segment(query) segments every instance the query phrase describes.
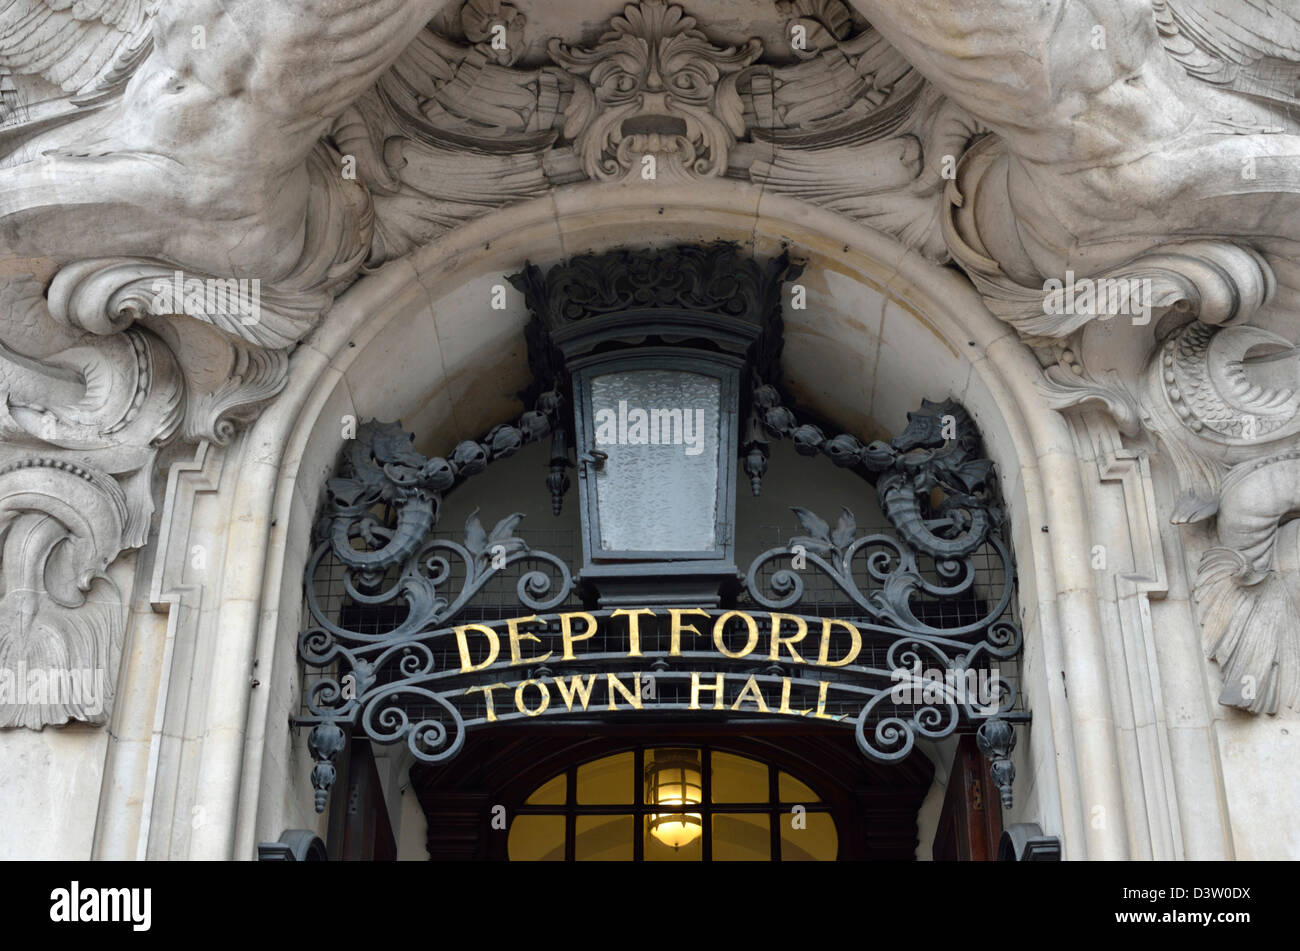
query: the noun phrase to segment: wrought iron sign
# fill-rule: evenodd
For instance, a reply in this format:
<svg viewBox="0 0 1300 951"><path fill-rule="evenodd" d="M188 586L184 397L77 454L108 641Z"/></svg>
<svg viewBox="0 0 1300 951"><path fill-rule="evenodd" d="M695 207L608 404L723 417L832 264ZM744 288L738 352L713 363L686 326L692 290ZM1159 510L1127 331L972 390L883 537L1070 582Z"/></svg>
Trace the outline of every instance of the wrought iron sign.
<svg viewBox="0 0 1300 951"><path fill-rule="evenodd" d="M533 410L442 457L424 458L397 424L369 422L347 446L320 518L305 578L311 625L299 637L299 654L312 671L299 724L309 727L317 810L323 809L348 732L359 730L376 743L405 743L415 758L431 763L455 756L473 730L546 718L601 722L616 718L720 718L735 723L793 717L851 728L864 755L888 763L909 756L917 739L975 729L1007 806L1011 803L1013 723L1021 720L1014 683L998 671L1020 653L1021 633L1011 614L1016 579L989 463L969 415L956 403L924 403L897 438L865 444L849 434L829 436L782 403L778 385L781 281L794 270L784 257L762 266L726 245L584 257L545 273L530 266L517 278L534 312L528 334L534 378ZM734 566L734 489L738 459L758 495L776 438L788 438L802 455L823 454L873 484L889 531L861 531L847 510L833 526L809 509L794 509L803 532L739 570ZM524 541L517 512L488 526L472 515L460 541L436 531L443 494L523 445L550 436L549 488L556 513L578 465L584 545L581 567ZM616 524L624 507L635 524L639 453L602 450L601 427L622 435L639 422L601 387L613 383L615 397L641 386L696 387L707 405L691 431L717 440L704 459L654 479L673 483L674 501L709 514L695 534ZM339 573L348 611L326 611L317 593L326 572ZM836 591L836 611L824 610L805 595L812 581ZM960 601L961 612L935 610Z"/></svg>

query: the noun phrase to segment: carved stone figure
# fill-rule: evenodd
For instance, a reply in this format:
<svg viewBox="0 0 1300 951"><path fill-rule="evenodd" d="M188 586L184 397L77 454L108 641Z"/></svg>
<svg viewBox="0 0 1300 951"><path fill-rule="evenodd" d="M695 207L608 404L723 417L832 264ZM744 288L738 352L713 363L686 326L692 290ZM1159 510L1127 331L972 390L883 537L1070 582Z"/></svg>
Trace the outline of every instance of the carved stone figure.
<svg viewBox="0 0 1300 951"><path fill-rule="evenodd" d="M655 158L668 178L678 174L716 175L726 170L731 146L744 130L735 82L737 73L759 56L760 44L754 39L740 48L720 48L712 44L680 7L657 0L628 5L593 49L570 48L553 39L548 50L559 65L585 80L569 107L568 124L579 129L574 143L585 172L594 179L620 178L641 172L645 158Z"/></svg>
<svg viewBox="0 0 1300 951"><path fill-rule="evenodd" d="M1224 312L1208 307L1203 321L1247 320L1264 301L1260 265L1295 257L1294 220L1296 123L1276 89L1265 99L1212 79L1211 59L1238 76L1236 61L1247 65L1246 74L1296 60L1297 14L1274 2L1218 2L1212 16L1200 0L1126 0L1100 7L1071 0L1042 3L1016 0L980 7L979 15L936 1L902 5L868 3L874 24L936 86L997 135L979 156L967 155L953 195L950 247L996 311L1030 334L1065 336L1079 322L1044 318L1042 283L1072 271L1082 277L1144 277L1154 270L1188 286L1181 298L1194 305L1229 296L1241 305ZM972 42L982 48L978 65L951 52ZM1294 288L1278 282L1279 306L1294 307ZM1026 44L1043 52L1039 57L1018 56ZM1195 43L1178 24L1195 25ZM1174 302L1158 295L1160 307Z"/></svg>

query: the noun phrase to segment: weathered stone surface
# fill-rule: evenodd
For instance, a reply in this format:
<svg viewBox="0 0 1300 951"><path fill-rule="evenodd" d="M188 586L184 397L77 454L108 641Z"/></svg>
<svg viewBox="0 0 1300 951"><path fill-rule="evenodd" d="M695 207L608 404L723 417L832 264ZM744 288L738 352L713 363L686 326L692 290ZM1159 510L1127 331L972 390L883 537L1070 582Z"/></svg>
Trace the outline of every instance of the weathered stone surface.
<svg viewBox="0 0 1300 951"><path fill-rule="evenodd" d="M1258 735L1237 719L1218 767L1185 733L1242 711L1294 718L1300 705L1300 582L1287 522L1299 510L1300 114L1300 17L1279 0L907 0L726 0L710 3L501 0L317 0L85 4L15 0L0 15L0 667L103 668L109 680L103 708L44 702L0 706L0 727L108 720L129 624L152 604L195 631L226 594L260 584L261 561L227 548L271 533L270 504L280 482L303 511L330 452L245 435L296 377L339 382L321 401L344 416L396 401L424 363L461 368L411 409L419 421L471 430L507 411L503 395L466 396L466 383L498 371L519 319L518 301L498 313L477 305L509 268L474 256L549 246L554 261L597 245L733 238L771 249L808 221L811 300L823 311L791 320L786 361L812 398L836 406L864 431L911 403L874 380L924 376L969 401L1004 464L1015 531L1040 503L1056 525L1094 522L1098 541L1052 551L1056 583L1028 605L1041 626L1082 638L1090 615L1107 634L1063 659L1045 632L1042 661L1071 671L1079 751L1120 747L1129 786L1115 794L1161 856L1205 855L1214 836L1151 817L1152 809L1197 814L1215 768L1247 769ZM940 351L931 315L914 309L920 255L931 281L973 287L997 320ZM214 668L238 675L192 696L193 718L235 728L260 613L284 610L250 600L240 606L247 641L214 652ZM187 754L158 738L169 697L132 688L133 736L156 738L147 782L198 783ZM250 509L191 530L176 493L235 493L259 485ZM1066 417L1031 427L1027 397L978 380L982 360L1021 367L1036 396ZM166 470L205 443L244 454L201 491ZM227 816L193 815L193 845L178 831L165 850L203 852L236 835ZM400 316L424 329L404 347L375 345L358 308ZM421 251L441 242L460 256L457 289L436 282ZM1042 802L1060 790L1041 735L1027 769ZM168 577L153 598L126 583L133 549ZM1218 664L1197 666L1154 632L1154 618ZM385 268L413 275L392 300L373 290ZM851 251L869 231L891 238L868 265ZM1090 549L1119 547L1129 565L1088 568ZM1188 671L1208 677L1217 703L1202 708ZM1232 776L1223 795L1252 803L1251 781ZM362 372L347 380L350 344L360 344ZM504 208L517 227L504 235L492 215ZM1091 854L1113 854L1116 841L1094 837ZM1122 716L1104 705L1136 696Z"/></svg>

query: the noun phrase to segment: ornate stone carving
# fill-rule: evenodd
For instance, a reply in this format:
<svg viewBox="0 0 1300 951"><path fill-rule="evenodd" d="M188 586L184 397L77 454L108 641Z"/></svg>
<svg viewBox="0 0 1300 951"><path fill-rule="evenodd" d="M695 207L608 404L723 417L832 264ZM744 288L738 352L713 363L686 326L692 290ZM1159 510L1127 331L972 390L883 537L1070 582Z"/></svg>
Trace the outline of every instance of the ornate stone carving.
<svg viewBox="0 0 1300 951"><path fill-rule="evenodd" d="M748 71L740 82L750 134L755 143L770 144L767 149L754 149L747 176L767 189L821 205L896 237L935 260L948 259L939 224L946 161L955 161L982 127L968 113L926 88L924 78L873 28L852 35L837 0L822 3L783 4L787 32L803 25L810 39L808 49L796 52L803 61L789 66L759 65Z"/></svg>
<svg viewBox="0 0 1300 951"><path fill-rule="evenodd" d="M1300 509L1300 450L1289 450L1234 468L1223 481L1217 503L1217 533L1220 544L1204 552L1195 581L1195 600L1212 656L1224 668L1220 702L1256 712L1277 713L1280 706L1300 707L1300 607L1297 603L1297 575L1279 571L1278 533L1282 518Z"/></svg>
<svg viewBox="0 0 1300 951"><path fill-rule="evenodd" d="M0 505L17 507L1 563L9 605L23 604L4 640L7 660L59 666L94 659L111 680L121 637L121 596L100 584L80 601L70 594L73 547L102 571L120 551L144 544L155 502L154 471L160 452L177 438L224 441L287 379L287 349L313 328L338 291L354 278L370 250L373 212L367 190L342 172L342 158L322 136L352 101L371 86L425 21L418 3L393 2L381 17L373 4L354 4L378 15L361 40L334 27L348 4L298 11L292 20L306 46L281 43L280 25L261 4L235 3L213 8L139 0L87 5L38 0L14 0L0 42L0 95L4 110L0 139L0 243L7 250L0 303L16 305L0 315L0 466L57 484L69 470L94 476L75 489L89 528L65 515L54 492L0 494ZM26 704L4 723L30 726L103 716L73 705ZM242 293L255 285L255 307L229 307L229 292L216 303L190 285ZM76 545L53 542L47 557L38 525L61 525ZM333 47L333 71L307 65ZM261 66L250 74L243 59L251 47ZM106 521L94 513L122 511Z"/></svg>
<svg viewBox="0 0 1300 951"><path fill-rule="evenodd" d="M36 361L0 347L0 438L0 511L6 512L0 570L4 584L0 613L0 676L40 675L52 683L89 673L97 685L93 703L83 694L59 702L29 699L0 708L0 726L40 727L73 719L104 722L111 707L126 611L119 591L104 573L122 551L145 543L155 502L153 476L158 452L178 434L186 417L186 386L173 351L160 337L138 326L94 343L67 348Z"/></svg>
<svg viewBox="0 0 1300 951"><path fill-rule="evenodd" d="M251 421L262 406L280 392L288 378L288 351L255 349L234 341L227 341L230 363L225 376L214 390L196 393L191 392L183 435L188 441L207 440L223 445L231 439L241 424Z"/></svg>
<svg viewBox="0 0 1300 951"><path fill-rule="evenodd" d="M1048 398L1059 408L1100 401L1131 437L1148 431L1173 462L1181 484L1172 519L1182 524L1217 517L1218 545L1204 555L1194 590L1210 653L1224 666L1223 703L1269 713L1296 702L1296 608L1276 551L1279 524L1295 507L1287 476L1296 421L1291 341L1242 324L1294 313L1300 301L1289 275L1297 252L1294 206L1300 186L1293 163L1280 157L1295 152L1299 17L1277 2L1170 0L1096 8L1066 0L1055 5L1050 25L1024 2L1000 2L977 25L941 15L937 1L895 6L868 3L873 25L944 93L993 131L965 153L947 193L943 222L948 248L996 313L1028 338L1053 338L1058 343L1047 370ZM1049 36L1102 36L1103 42L1077 44L1085 69L1067 54L1008 69L1011 42L1048 41ZM980 65L951 53L977 41L987 58ZM1036 120L1027 125L1016 117L1026 94L1033 97ZM1085 285L1091 296L1083 308L1061 306ZM1116 324L1107 338L1086 331L1106 319ZM1117 297L1093 293L1101 286L1122 291ZM1115 355L1122 347L1150 361Z"/></svg>
<svg viewBox="0 0 1300 951"><path fill-rule="evenodd" d="M1072 346L1058 345L1052 348L1052 363L1044 369L1045 380L1042 389L1049 405L1062 410L1095 402L1100 404L1115 420L1120 431L1129 436L1137 436L1142 430L1142 410L1136 398L1113 371L1107 371L1101 380L1085 367L1076 351L1079 344L1077 336Z"/></svg>
<svg viewBox="0 0 1300 951"><path fill-rule="evenodd" d="M99 470L52 458L30 457L0 467L0 577L5 588L0 596L0 680L8 680L0 706L0 727L28 726L35 729L72 720L104 723L111 707L127 609L115 584L104 573L122 549L128 517L127 501L117 482Z"/></svg>
<svg viewBox="0 0 1300 951"><path fill-rule="evenodd" d="M1214 328L1194 322L1170 336L1153 359L1147 376L1151 426L1175 463L1182 491L1174 510L1174 521L1190 523L1214 518L1218 544L1202 554L1193 592L1210 653L1223 667L1224 686L1219 701L1255 712L1277 713L1281 706L1300 707L1300 613L1296 600L1300 576L1283 569L1277 548L1282 520L1299 509L1297 450L1284 448L1300 429L1300 352L1284 338L1255 327Z"/></svg>
<svg viewBox="0 0 1300 951"><path fill-rule="evenodd" d="M1068 348L1049 373L1049 399L1063 408L1098 399L1135 435L1143 429L1153 435L1173 465L1180 486L1170 520L1179 525L1215 519L1216 544L1203 553L1194 583L1194 597L1210 655L1223 667L1224 683L1220 702L1255 712L1277 713L1281 707L1300 705L1300 612L1296 599L1300 574L1284 567L1278 549L1281 524L1300 507L1295 487L1300 469L1293 443L1300 426L1300 350L1277 334L1252 326L1216 327L1194 320L1171 331L1155 350L1141 379L1129 385L1111 371L1102 382L1093 377Z"/></svg>
<svg viewBox="0 0 1300 951"><path fill-rule="evenodd" d="M1189 75L1240 94L1288 107L1295 104L1300 73L1300 24L1292 8L1275 0L1253 0L1249 3L1214 3L1203 0L1152 0L1161 42L1170 55L1180 62Z"/></svg>
<svg viewBox="0 0 1300 951"><path fill-rule="evenodd" d="M514 63L520 49L526 18L511 5L503 0L467 0L460 12L460 24L467 38L491 55L505 67ZM494 33L498 28L501 32L502 43L493 43Z"/></svg>
<svg viewBox="0 0 1300 951"><path fill-rule="evenodd" d="M46 0L18 0L5 11L8 22L19 25L6 31L3 72L34 73L75 95L79 104L92 102L110 91L120 89L129 73L152 48L151 26L159 0L130 0L92 5L51 3ZM75 55L70 55L69 47L75 47Z"/></svg>
<svg viewBox="0 0 1300 951"><path fill-rule="evenodd" d="M991 311L1029 338L1064 338L1093 320L1121 319L1144 326L1171 310L1194 314L1205 323L1245 322L1270 301L1275 289L1274 273L1264 256L1253 249L1230 241L1182 241L1145 249L1114 266L1079 274L1067 270L1062 279L1037 276L1027 261L996 260L977 224L983 205L1007 200L998 177L1005 174L1006 151L1002 140L988 136L962 158L943 214L943 232L949 251L983 295ZM994 195L987 199L984 187L985 175L994 177Z"/></svg>
<svg viewBox="0 0 1300 951"><path fill-rule="evenodd" d="M594 180L614 179L643 174L645 158L656 161L655 172L668 178L718 175L727 169L730 148L744 131L741 100L736 91L736 74L759 57L761 46L755 39L738 48L713 45L681 7L661 0L642 0L611 20L611 28L593 48L571 48L556 39L547 47L553 59L570 74L583 77L569 106L565 127L577 130L572 138L584 172Z"/></svg>
<svg viewBox="0 0 1300 951"><path fill-rule="evenodd" d="M932 0L902 7L866 1L866 29L839 0L802 0L777 5L788 31L801 31L788 60L763 63L760 41L720 45L680 6L659 0L628 4L593 47L548 43L552 65L517 69L527 20L502 0L475 0L460 7L458 39L424 28L413 0L394 0L366 55L338 58L327 80L271 85L303 56L325 56L335 37L313 16L295 23L294 54L280 45L263 81L276 108L323 120L262 136L267 116L243 114L243 129L268 145L264 163L252 168L189 161L186 149L221 149L177 140L155 90L171 68L147 49L150 17L163 52L179 54L179 21L144 1L94 16L25 0L33 12L0 48L0 62L12 70L44 73L84 94L117 88L132 68L158 78L123 91L125 115L166 118L131 125L131 151L115 125L94 150L68 150L88 112L64 109L42 134L50 161L21 161L3 216L17 222L100 194L124 215L118 230L146 239L115 248L126 259L157 253L161 220L172 222L163 267L176 262L201 275L259 275L266 283L269 318L247 328L220 321L223 329L267 347L284 347L307 331L364 260L385 260L490 207L531 197L564 180L625 178L643 156L656 155L666 176L738 175L818 203L895 234L937 259L951 251L1004 315L1028 334L1062 336L1095 314L1043 320L1042 281L1064 280L1065 264L1091 279L1152 279L1159 306L1185 299L1207 323L1245 317L1263 300L1268 256L1286 252L1275 240L1257 252L1233 242L1241 236L1290 236L1289 179L1271 171L1293 91L1280 76L1295 68L1294 15L1239 1L1208 13L1198 0L1168 0L1151 12L1124 5L1093 24L1111 35L1131 33L1161 83L1177 85L1177 75L1155 68L1172 56L1198 91L1185 97L1138 93L1147 123L1118 122L1109 99L1097 96L1098 121L1148 138L1137 143L1091 140L1083 152L1064 131L1066 99L1121 80L1128 61L1100 43L1097 72L1054 63L1007 68L1015 37L1047 28L1018 0L1005 0L979 31ZM132 281L96 283L90 301L67 310L66 320L104 332L141 309L106 304L136 298ZM1171 136L1156 114L1181 100L1209 103L1211 119ZM102 53L68 76L47 54L61 43L92 44ZM1204 196L1173 213L1161 196L1134 203L1137 181ZM234 94L207 79L184 109L188 123ZM942 201L943 185L973 139L992 131L985 148ZM1123 148L1141 157L1094 185L1075 172L1079 162L1111 167ZM184 182L150 173L139 155L157 155L190 169ZM1021 101L1014 88L1047 97L1036 122L1013 121ZM227 16L253 26L250 42L273 43L245 2ZM64 224L62 260L77 260L88 245ZM1066 22L1093 18L1080 3L1060 0ZM1110 226L1079 224L1129 218L1142 212L1119 240ZM220 193L228 221L196 203ZM952 54L965 43L982 48L978 62ZM1229 200L1258 214L1224 215ZM1213 221L1249 221L1215 235ZM150 200L131 193L147 180Z"/></svg>
<svg viewBox="0 0 1300 951"><path fill-rule="evenodd" d="M8 452L29 450L84 464L117 477L124 485L126 508L122 542L126 548L143 545L154 505L151 485L153 466L159 448L171 441L184 421L185 389L178 364L170 348L151 332L135 328L93 345L73 347L37 361L25 359L16 354L0 352L0 364L6 400L0 411L0 435Z"/></svg>
<svg viewBox="0 0 1300 951"><path fill-rule="evenodd" d="M90 80L78 91L113 95L113 110L73 103L32 110L4 138L6 172L0 183L0 236L14 253L52 258L59 266L88 261L69 282L79 291L51 310L72 323L105 334L152 310L138 280L177 270L208 279L260 279L267 319L247 324L224 322L221 328L263 346L283 347L302 336L359 268L369 250L371 208L366 190L341 174L341 157L320 137L351 102L372 85L423 20L414 3L388 3L394 9L371 25L365 52L351 50L352 37L333 28L347 3L294 16L298 42L282 43L281 25L258 4L243 2L216 8L161 7L153 3L98 5L121 19L110 27L80 5L18 0L27 13L0 40L0 63L17 73L43 71L47 58L27 56L28 50L84 50ZM263 67L250 73L242 60L251 45ZM309 65L333 47L332 71ZM121 37L128 9L132 29Z"/></svg>
<svg viewBox="0 0 1300 951"><path fill-rule="evenodd" d="M721 35L667 0L627 4L592 46L551 38L547 62L527 40L528 21L505 0L472 0L430 24L423 0L339 0L276 17L270 0L236 0L220 5L12 0L0 53L0 243L11 255L0 297L7 309L0 327L0 464L47 458L111 476L124 499L123 548L144 542L157 452L176 438L225 440L284 384L288 350L316 327L334 299L365 267L391 259L482 213L582 179L622 181L654 156L656 177L737 177L827 208L889 233L935 260L955 259L997 314L1032 341L1058 344L1046 376L1055 406L1100 400L1135 438L1145 427L1172 456L1185 486L1174 519L1190 523L1218 512L1220 539L1238 539L1233 521L1276 525L1290 510L1282 479L1233 475L1246 464L1283 472L1297 428L1294 387L1277 385L1251 350L1291 344L1237 328L1253 320L1273 327L1299 307L1296 152L1300 19L1276 0L1170 0L1105 5L1056 0L1049 17L1039 0L998 0L975 19L954 14L950 0L858 0L863 20L839 0L789 0L775 5L789 48ZM1252 579L1277 567L1226 540L1250 568L1229 571L1227 555L1202 572L1207 633L1265 589ZM202 282L260 281L258 315L160 298L155 286L179 272ZM1126 345L1135 353L1163 346L1149 374L1102 366L1087 330L1105 318L1131 323ZM1079 281L1141 289L1137 321L1132 291L1072 308ZM1273 493L1250 515L1224 501L1247 488ZM1199 321L1171 338L1168 320ZM1281 683L1263 706L1294 695ZM1053 57L1024 57L1025 48L1055 49Z"/></svg>
<svg viewBox="0 0 1300 951"><path fill-rule="evenodd" d="M159 75L120 94L134 125L119 122L94 150L77 149L89 106L64 111L44 134L46 158L17 163L12 205L0 199L0 221L54 223L39 250L72 267L50 291L55 318L97 333L109 333L144 315L162 313L146 291L175 270L207 280L260 279L264 314L252 322L209 310L185 311L261 348L285 348L307 333L364 262L386 261L491 208L534 197L557 184L582 179L620 179L646 171L640 159L655 157L655 178L737 176L822 204L893 233L938 259L945 255L938 228L943 148L959 152L977 124L925 90L923 79L875 30L860 27L840 0L782 4L787 31L804 31L791 52L797 62L757 63L764 50L757 38L736 45L716 44L679 5L653 0L627 5L593 47L573 46L554 36L546 46L553 65L518 68L527 20L503 0L474 0L460 8L458 38L427 28L370 54L334 66L328 92L322 84L283 83L265 92L287 113L321 115L323 124L262 134L265 116L240 115L244 133L266 143L264 160L237 173L215 143L179 141L155 89L173 68L128 35L129 55L102 69ZM38 12L0 50L0 64L33 69L24 50L78 35L86 43L93 24L43 6L43 0L22 0ZM83 243L83 229L57 208L90 201L116 210L115 230L134 237L111 248L119 257L101 260L104 242ZM168 11L137 3L133 15L146 36L151 15L166 51L198 70L193 51L179 51L179 24ZM183 110L192 126L232 94L201 84ZM417 17L413 0L387 0L395 10L383 27L394 37ZM323 25L307 17L298 25L300 45L324 55L329 41L315 34ZM165 174L150 173L141 155L157 156ZM172 162L191 170L184 180L169 178ZM203 196L220 197L221 209L197 207ZM248 42L272 42L252 23ZM228 18L241 21L253 14L240 3ZM222 24L189 23L215 32ZM286 70L298 61L284 53Z"/></svg>
<svg viewBox="0 0 1300 951"><path fill-rule="evenodd" d="M356 157L359 176L375 195L376 222L371 261L387 260L486 210L537 196L555 185L583 180L702 179L727 174L812 201L892 233L939 260L946 256L939 227L942 192L942 149L960 152L978 124L936 95L924 96L924 79L872 29L857 29L841 0L785 4L786 28L806 31L793 63L762 63L763 47L756 38L737 45L716 44L680 6L659 0L627 5L593 47L574 47L552 37L547 47L553 66L512 68L522 17L506 3L497 4L490 15L508 28L508 52L493 49L467 28L468 46L430 29L420 34L376 88L340 118L331 135L339 151ZM481 24L484 16L467 6L461 13Z"/></svg>
<svg viewBox="0 0 1300 951"><path fill-rule="evenodd" d="M1269 299L1277 266L1295 254L1294 202L1300 187L1293 165L1279 157L1294 150L1296 89L1283 78L1300 68L1297 15L1279 4L1239 0L1211 5L1198 0L1163 0L1155 5L1119 3L1099 12L1082 3L1060 0L1050 24L1030 3L1013 0L997 4L978 24L946 15L935 0L901 6L865 3L874 26L942 91L995 134L967 152L949 195L944 227L953 256L985 295L991 309L1027 335L1060 337L1115 311L1104 306L1073 314L1054 313L1046 282L1149 280L1151 307L1164 308L1180 301L1205 323L1244 322ZM1067 55L1008 67L1026 37L1043 41L1077 32L1079 63ZM970 42L983 49L979 63L952 54ZM1026 124L1020 114L1025 95L1033 97L1035 120ZM1284 306L1296 305L1294 290L1287 287ZM1071 104L1088 101L1084 114Z"/></svg>
<svg viewBox="0 0 1300 951"><path fill-rule="evenodd" d="M1225 446L1247 446L1291 436L1300 431L1300 379L1295 348L1283 337L1256 327L1244 326L1218 329L1196 320L1170 335L1160 347L1158 360L1151 361L1148 379L1164 398L1164 404L1192 432ZM1162 412L1161 404L1151 400L1152 412Z"/></svg>
<svg viewBox="0 0 1300 951"><path fill-rule="evenodd" d="M253 349L198 322L148 318L102 337L62 333L40 297L27 298L19 281L9 282L10 317L24 315L4 328L6 337L39 354L43 341L77 340L77 344L30 358L0 342L0 463L11 476L0 480L0 507L11 512L7 545L0 554L6 611L12 607L12 623L0 636L0 677L40 672L47 678L78 676L89 670L103 685L92 708L83 701L50 704L30 700L14 703L0 715L0 725L39 727L75 719L102 723L111 707L125 609L121 593L110 580L71 572L80 557L102 573L122 551L145 544L159 489L154 476L160 453L177 439L227 441L238 424L283 386L288 371L285 351ZM75 518L61 500L75 501ZM75 276L75 266L61 273Z"/></svg>

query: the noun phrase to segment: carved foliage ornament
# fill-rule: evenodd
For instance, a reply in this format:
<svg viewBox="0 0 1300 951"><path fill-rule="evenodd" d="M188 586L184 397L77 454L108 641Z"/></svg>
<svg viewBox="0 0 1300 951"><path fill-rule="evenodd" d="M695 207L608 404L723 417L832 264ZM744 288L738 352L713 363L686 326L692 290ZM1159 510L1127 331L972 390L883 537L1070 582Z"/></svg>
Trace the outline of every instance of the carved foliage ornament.
<svg viewBox="0 0 1300 951"><path fill-rule="evenodd" d="M1300 349L1279 335L1246 324L1218 327L1194 320L1170 330L1154 350L1139 381L1126 383L1111 371L1099 379L1080 361L1077 344L1060 352L1058 364L1049 370L1045 391L1052 405L1065 409L1097 400L1131 433L1150 432L1172 464L1178 488L1170 519L1177 525L1214 521L1215 543L1202 554L1194 579L1193 597L1209 655L1221 665L1224 680L1219 702L1256 713L1277 714L1283 707L1300 708L1300 566L1295 557L1295 531L1287 522L1300 508L1300 451L1292 448L1300 426Z"/></svg>
<svg viewBox="0 0 1300 951"><path fill-rule="evenodd" d="M30 458L0 468L0 578L5 586L0 599L0 727L41 727L71 720L104 723L111 708L123 638L126 607L117 588L104 572L120 553L128 514L126 500L116 482L100 471L52 459Z"/></svg>
<svg viewBox="0 0 1300 951"><path fill-rule="evenodd" d="M702 179L727 175L820 204L900 236L909 245L943 258L938 222L942 183L938 167L924 168L921 151L963 141L971 134L935 96L922 103L923 78L873 30L859 28L841 0L802 0L778 5L796 62L761 62L765 50L756 38L731 47L717 42L681 6L661 0L644 0L624 7L593 46L576 46L554 36L547 44L550 64L531 69L514 65L524 43L514 32L524 18L507 3L497 4L486 33L476 11L471 47L431 29L424 32L356 108L345 113L331 133L340 151L356 156L359 176L375 195L376 220L372 264L399 255L488 209L541 195L552 186L588 179L597 181ZM495 27L506 27L508 53L486 38Z"/></svg>

